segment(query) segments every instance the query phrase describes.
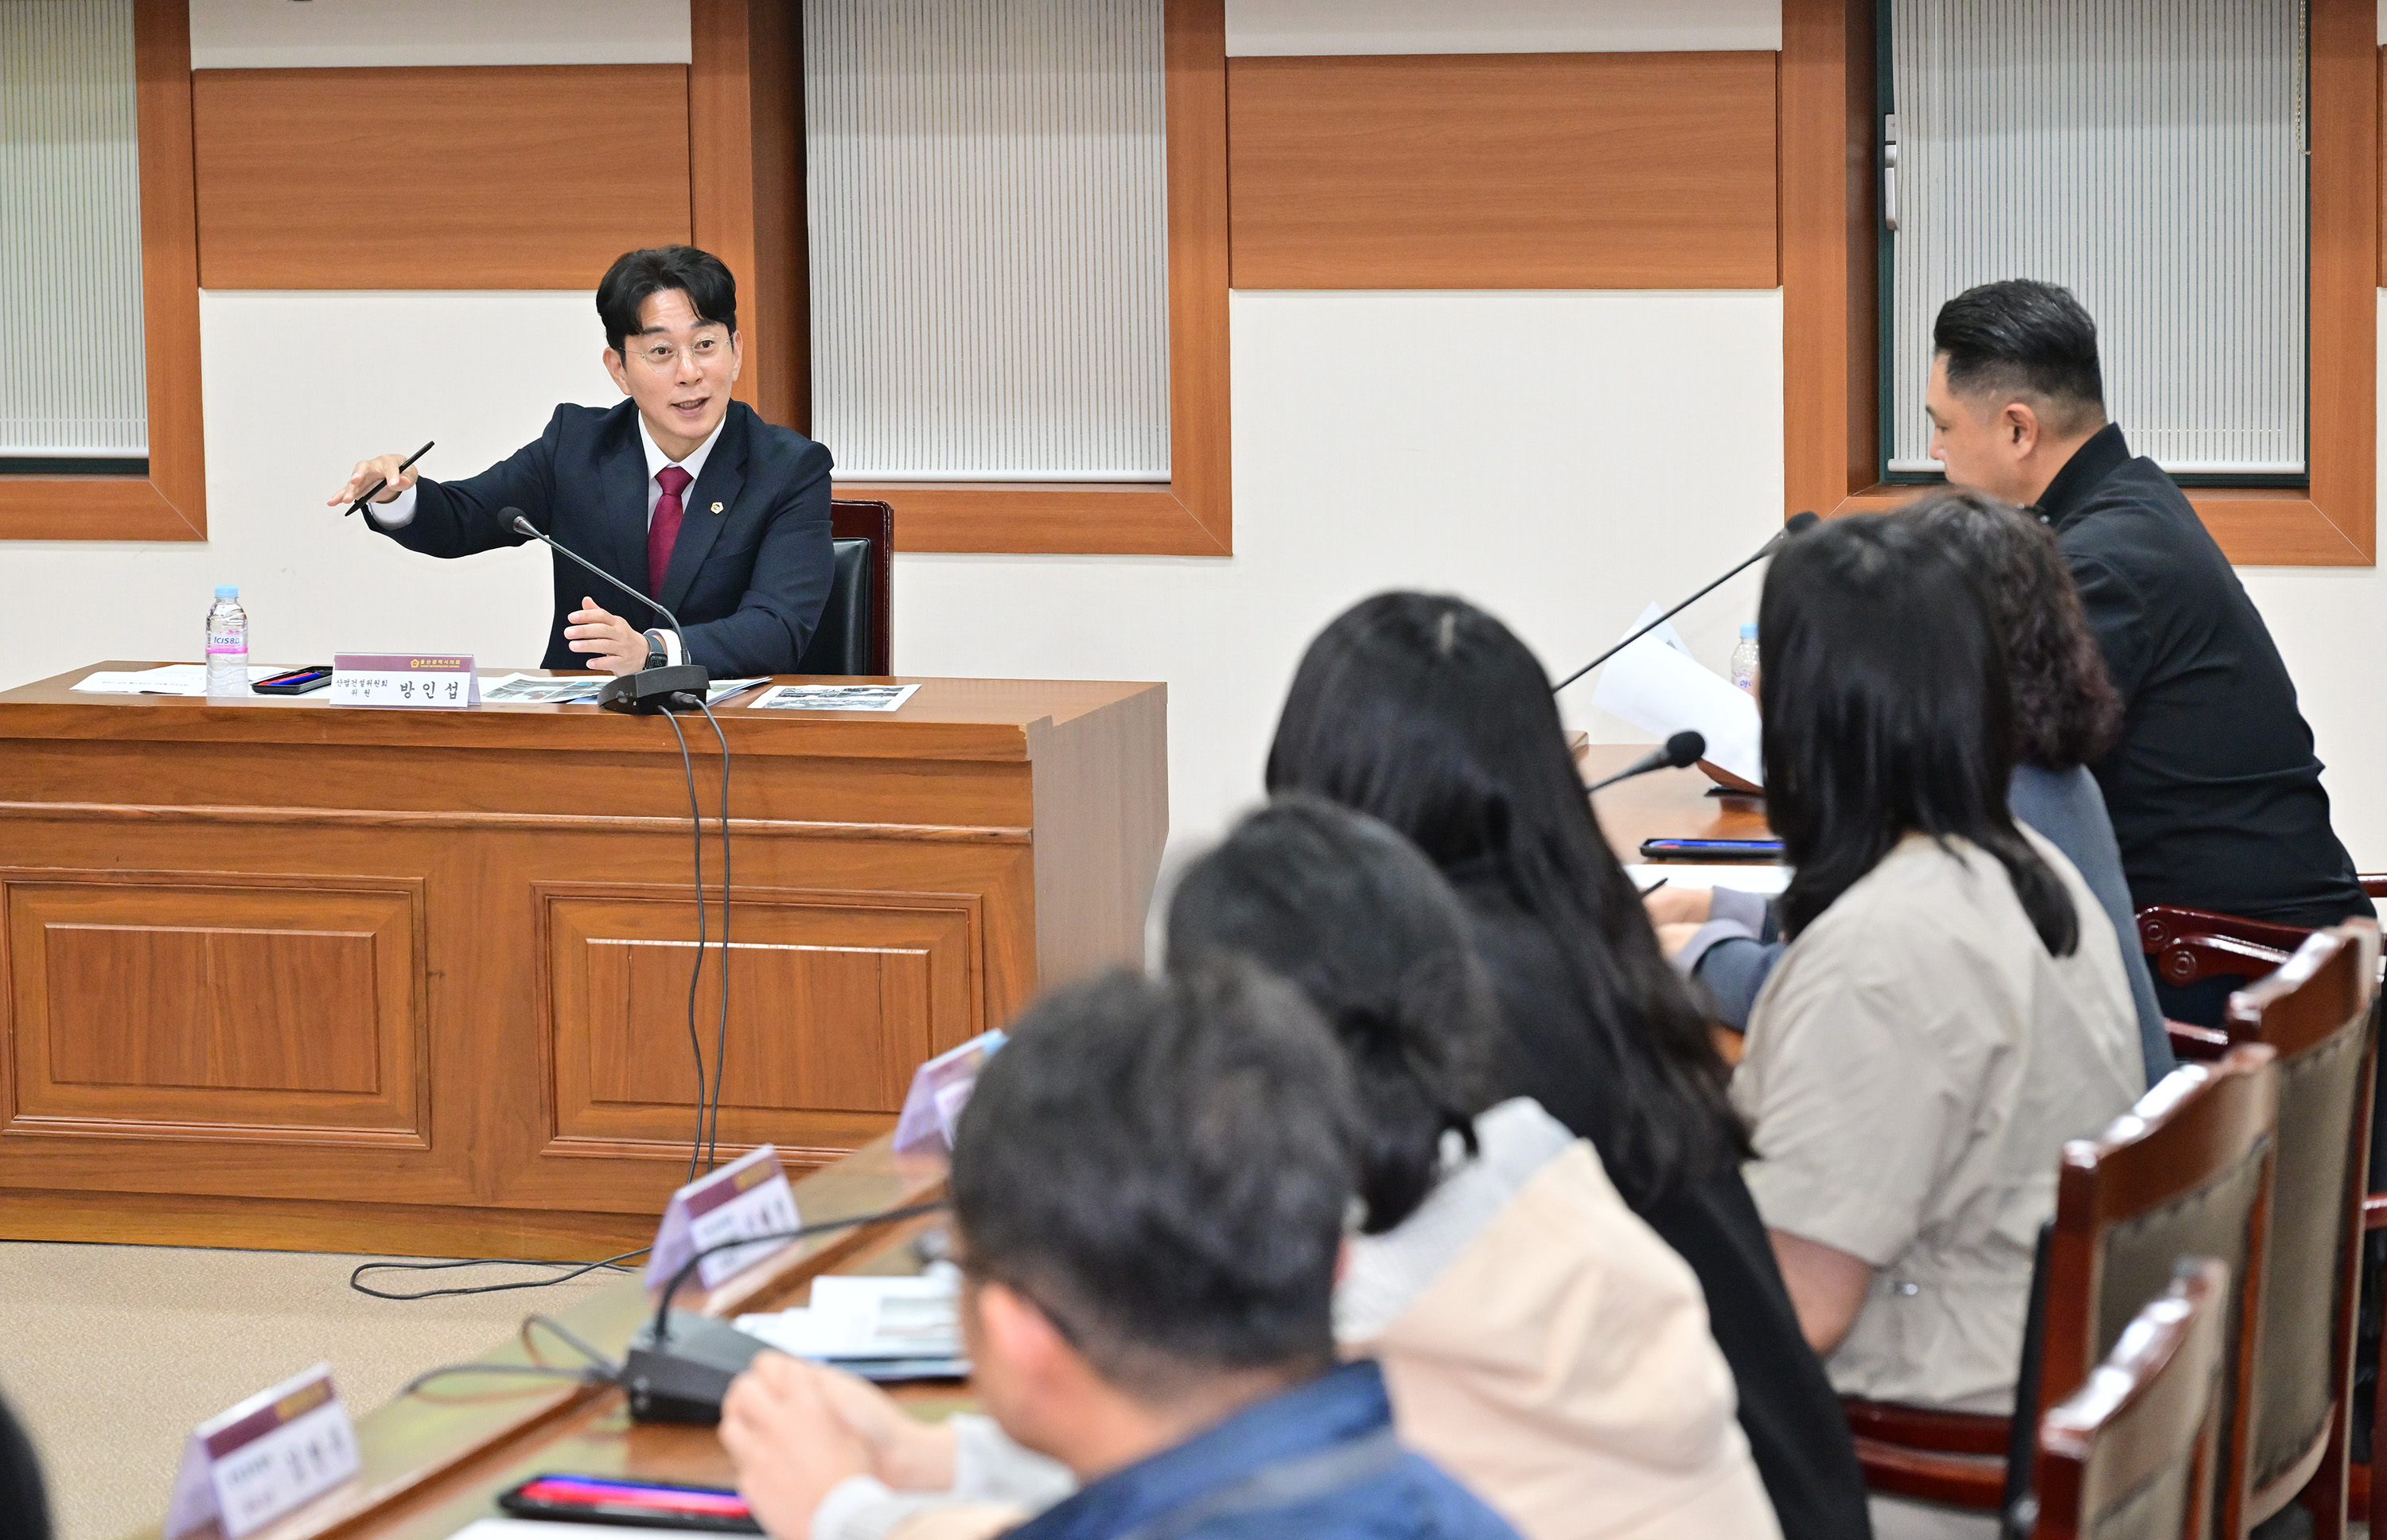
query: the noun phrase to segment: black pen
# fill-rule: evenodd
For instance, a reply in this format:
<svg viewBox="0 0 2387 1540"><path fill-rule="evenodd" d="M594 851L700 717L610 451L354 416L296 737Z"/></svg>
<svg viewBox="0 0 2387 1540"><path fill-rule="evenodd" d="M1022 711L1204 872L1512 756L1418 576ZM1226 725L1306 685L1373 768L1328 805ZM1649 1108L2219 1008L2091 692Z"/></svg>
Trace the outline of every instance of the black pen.
<svg viewBox="0 0 2387 1540"><path fill-rule="evenodd" d="M355 500L342 516L348 516L365 509L370 501L388 485L388 477L384 477ZM402 473L410 467L434 447L434 442L427 443L401 463L398 470Z"/></svg>
<svg viewBox="0 0 2387 1540"><path fill-rule="evenodd" d="M1647 888L1639 890L1638 897L1644 899L1668 884L1669 878L1661 877Z"/></svg>

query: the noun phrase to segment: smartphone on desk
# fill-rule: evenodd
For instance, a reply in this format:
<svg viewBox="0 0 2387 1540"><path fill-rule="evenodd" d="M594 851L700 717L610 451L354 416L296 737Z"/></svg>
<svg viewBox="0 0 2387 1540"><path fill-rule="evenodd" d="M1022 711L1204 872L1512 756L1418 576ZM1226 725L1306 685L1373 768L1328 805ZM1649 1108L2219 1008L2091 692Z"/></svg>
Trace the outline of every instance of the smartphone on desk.
<svg viewBox="0 0 2387 1540"><path fill-rule="evenodd" d="M1638 849L1644 861L1778 862L1784 852L1780 839L1687 839L1668 838L1645 839Z"/></svg>
<svg viewBox="0 0 2387 1540"><path fill-rule="evenodd" d="M310 665L284 673L255 683L252 688L255 692L267 694L297 695L328 688L333 680L334 670L328 665Z"/></svg>
<svg viewBox="0 0 2387 1540"><path fill-rule="evenodd" d="M739 1534L762 1534L744 1499L734 1490L595 1476L552 1473L532 1478L499 1496L497 1505L504 1513L528 1519Z"/></svg>

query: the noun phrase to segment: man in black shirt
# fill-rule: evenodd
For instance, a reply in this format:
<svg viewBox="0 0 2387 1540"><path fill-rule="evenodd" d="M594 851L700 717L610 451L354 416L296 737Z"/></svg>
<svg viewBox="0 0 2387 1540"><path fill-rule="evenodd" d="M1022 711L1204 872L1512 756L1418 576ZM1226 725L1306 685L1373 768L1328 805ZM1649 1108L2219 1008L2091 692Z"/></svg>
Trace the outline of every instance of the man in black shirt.
<svg viewBox="0 0 2387 1540"><path fill-rule="evenodd" d="M1980 285L1946 303L1935 322L1935 358L1925 403L1933 424L1932 452L1955 482L2024 507L2054 529L2126 712L2121 738L2094 771L2105 795L2135 907L2164 903L2311 928L2373 911L2334 832L2311 733L2297 706L2294 688L2263 620L2185 497L2152 459L2132 456L2120 428L2105 420L2094 322L2067 290L2017 279ZM2179 990L2157 982L2167 1016L2216 1023L2235 978Z"/></svg>

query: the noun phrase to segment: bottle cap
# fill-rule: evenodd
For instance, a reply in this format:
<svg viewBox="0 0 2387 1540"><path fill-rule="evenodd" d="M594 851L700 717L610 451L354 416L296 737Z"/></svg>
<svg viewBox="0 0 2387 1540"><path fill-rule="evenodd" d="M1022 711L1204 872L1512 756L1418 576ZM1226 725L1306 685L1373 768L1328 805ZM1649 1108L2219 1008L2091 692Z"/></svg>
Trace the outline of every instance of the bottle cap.
<svg viewBox="0 0 2387 1540"><path fill-rule="evenodd" d="M215 598L220 599L236 599L238 592L236 586L227 585L218 585L215 588Z"/></svg>
<svg viewBox="0 0 2387 1540"><path fill-rule="evenodd" d="M1740 637L1744 640L1754 640L1757 636L1757 625L1753 622L1748 622L1741 625L1739 631Z"/></svg>

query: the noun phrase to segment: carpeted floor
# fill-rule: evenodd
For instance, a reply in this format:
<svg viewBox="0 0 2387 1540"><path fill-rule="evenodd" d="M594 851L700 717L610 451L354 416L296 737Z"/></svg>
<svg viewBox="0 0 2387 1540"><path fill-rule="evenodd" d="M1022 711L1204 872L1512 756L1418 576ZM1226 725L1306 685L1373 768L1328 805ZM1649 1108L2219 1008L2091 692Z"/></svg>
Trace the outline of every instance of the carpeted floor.
<svg viewBox="0 0 2387 1540"><path fill-rule="evenodd" d="M362 1258L331 1255L110 1245L0 1243L0 1386L42 1452L60 1540L115 1540L159 1522L184 1438L197 1422L283 1378L325 1360L351 1413L361 1417L423 1369L472 1357L511 1334L525 1313L554 1310L619 1276L602 1272L551 1288L409 1303L379 1301L349 1290L347 1276ZM402 1289L539 1275L536 1269L474 1269L431 1276L379 1275L378 1287Z"/></svg>

